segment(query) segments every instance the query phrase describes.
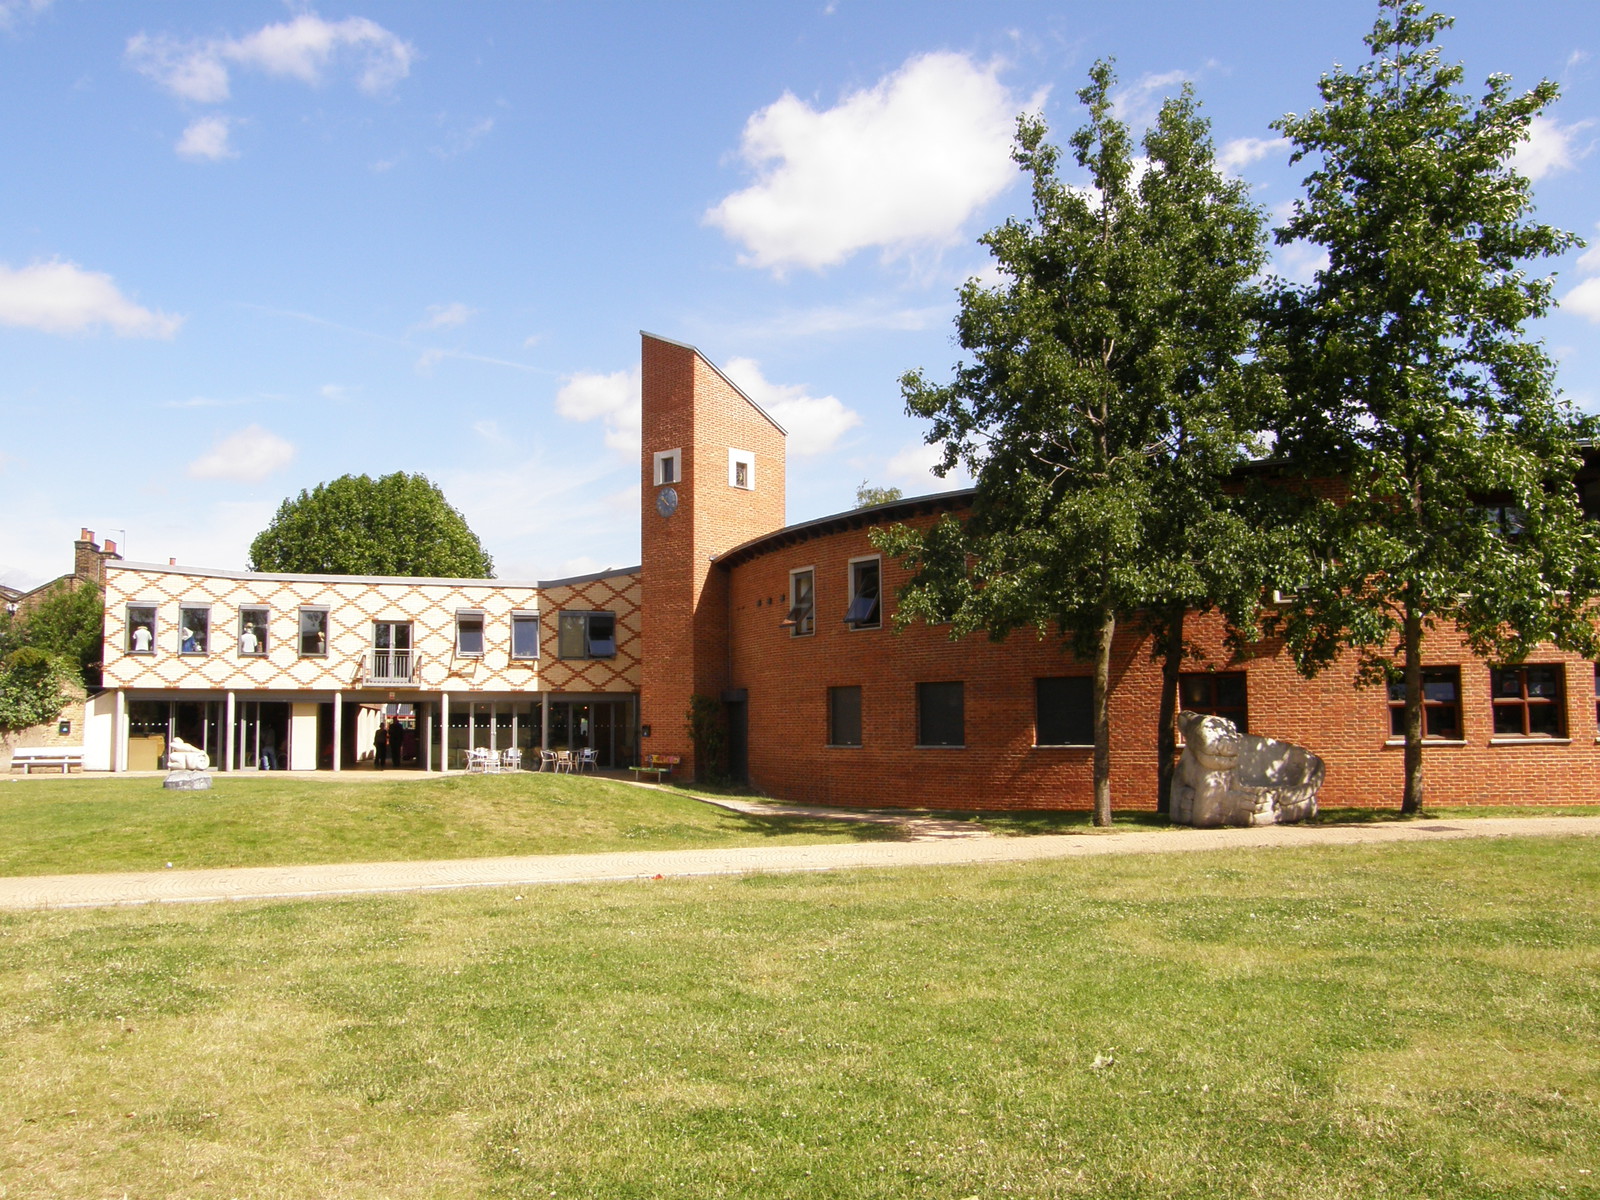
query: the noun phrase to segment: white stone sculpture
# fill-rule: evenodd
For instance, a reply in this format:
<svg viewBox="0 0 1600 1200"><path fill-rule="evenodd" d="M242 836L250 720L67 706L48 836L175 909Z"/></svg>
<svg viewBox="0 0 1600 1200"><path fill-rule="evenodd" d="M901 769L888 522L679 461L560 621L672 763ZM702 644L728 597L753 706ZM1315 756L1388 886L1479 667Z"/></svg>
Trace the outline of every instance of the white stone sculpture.
<svg viewBox="0 0 1600 1200"><path fill-rule="evenodd" d="M1185 711L1178 715L1178 726L1186 746L1173 780L1169 808L1174 823L1203 827L1268 825L1301 821L1317 813L1317 794L1325 775L1324 761L1301 746L1239 732L1231 721L1217 716Z"/></svg>
<svg viewBox="0 0 1600 1200"><path fill-rule="evenodd" d="M205 773L210 766L209 756L206 752L175 736L168 749L167 760L168 773L163 784L164 788L178 790L206 790L212 787L212 777Z"/></svg>

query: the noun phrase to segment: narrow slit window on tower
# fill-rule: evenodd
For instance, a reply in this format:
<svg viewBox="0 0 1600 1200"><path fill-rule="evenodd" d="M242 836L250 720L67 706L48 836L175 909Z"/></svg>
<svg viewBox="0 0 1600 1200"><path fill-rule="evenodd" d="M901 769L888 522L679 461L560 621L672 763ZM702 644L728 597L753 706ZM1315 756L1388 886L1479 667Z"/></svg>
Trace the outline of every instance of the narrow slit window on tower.
<svg viewBox="0 0 1600 1200"><path fill-rule="evenodd" d="M729 486L743 490L753 490L755 482L755 465L753 452L729 448L728 452L729 464Z"/></svg>
<svg viewBox="0 0 1600 1200"><path fill-rule="evenodd" d="M654 484L658 486L675 484L681 481L682 475L681 447L654 453Z"/></svg>

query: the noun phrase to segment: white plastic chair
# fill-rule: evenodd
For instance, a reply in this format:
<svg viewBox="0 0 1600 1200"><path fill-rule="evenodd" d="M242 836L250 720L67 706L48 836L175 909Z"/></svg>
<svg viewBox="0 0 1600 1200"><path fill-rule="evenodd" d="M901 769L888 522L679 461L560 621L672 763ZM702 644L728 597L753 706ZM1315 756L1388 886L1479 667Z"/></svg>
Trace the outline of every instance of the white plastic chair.
<svg viewBox="0 0 1600 1200"><path fill-rule="evenodd" d="M598 768L597 751L592 748L584 748L580 752L575 768L580 772L585 769L597 772Z"/></svg>
<svg viewBox="0 0 1600 1200"><path fill-rule="evenodd" d="M512 747L501 752L500 763L502 769L508 771L520 771L522 754L520 748Z"/></svg>

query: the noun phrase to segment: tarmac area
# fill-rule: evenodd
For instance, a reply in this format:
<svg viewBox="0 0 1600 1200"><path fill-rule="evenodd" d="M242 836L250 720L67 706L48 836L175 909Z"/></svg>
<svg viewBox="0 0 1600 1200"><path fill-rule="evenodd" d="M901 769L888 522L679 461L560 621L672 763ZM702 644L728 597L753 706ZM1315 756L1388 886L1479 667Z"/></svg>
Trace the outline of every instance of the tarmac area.
<svg viewBox="0 0 1600 1200"><path fill-rule="evenodd" d="M0 878L0 909L33 910L176 903L314 898L491 887L513 887L747 874L1010 863L1111 854L1192 853L1222 850L1357 846L1488 837L1600 836L1600 817L1524 817L1233 829L1086 830L1069 834L1007 837L976 835L954 823L907 814L903 818L741 801L709 800L726 807L775 815L830 816L844 820L903 821L908 840L777 847L760 846L566 855Z"/></svg>

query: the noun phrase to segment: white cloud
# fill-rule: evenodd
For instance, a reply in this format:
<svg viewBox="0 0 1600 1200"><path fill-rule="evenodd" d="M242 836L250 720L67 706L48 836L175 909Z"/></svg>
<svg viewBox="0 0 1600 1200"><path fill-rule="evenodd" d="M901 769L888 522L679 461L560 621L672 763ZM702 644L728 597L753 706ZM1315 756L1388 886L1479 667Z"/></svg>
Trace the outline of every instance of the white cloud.
<svg viewBox="0 0 1600 1200"><path fill-rule="evenodd" d="M1514 156L1514 167L1531 180L1536 181L1550 174L1570 169L1591 151L1593 143L1577 145L1578 135L1595 124L1593 119L1564 124L1540 114L1531 119L1526 140L1518 146Z"/></svg>
<svg viewBox="0 0 1600 1200"><path fill-rule="evenodd" d="M1560 307L1596 323L1600 323L1600 277L1592 277L1581 282L1560 299Z"/></svg>
<svg viewBox="0 0 1600 1200"><path fill-rule="evenodd" d="M13 269L0 262L0 323L54 333L78 333L104 324L121 336L171 338L183 323L183 318L144 308L122 294L109 274L86 270L71 262L56 260Z"/></svg>
<svg viewBox="0 0 1600 1200"><path fill-rule="evenodd" d="M734 331L735 340L791 339L838 333L853 333L866 330L919 331L947 324L956 310L953 303L914 308L895 307L876 300L867 300L847 305L833 305L788 311L738 324Z"/></svg>
<svg viewBox="0 0 1600 1200"><path fill-rule="evenodd" d="M459 327L479 311L460 302L456 302L446 305L433 305L428 307L426 319L413 328L420 329L437 329Z"/></svg>
<svg viewBox="0 0 1600 1200"><path fill-rule="evenodd" d="M1317 272L1327 268L1330 260L1326 248L1314 243L1297 241L1277 249L1272 262L1273 269L1284 278L1299 284L1311 284Z"/></svg>
<svg viewBox="0 0 1600 1200"><path fill-rule="evenodd" d="M1183 83L1192 81L1192 74L1182 69L1158 74L1147 73L1136 82L1121 89L1112 95L1113 110L1116 117L1129 125L1136 133L1153 122L1166 98L1180 89Z"/></svg>
<svg viewBox="0 0 1600 1200"><path fill-rule="evenodd" d="M886 473L890 481L904 486L910 496L914 496L958 489L971 485L970 475L959 466L942 478L934 474L933 468L942 461L943 447L919 442L904 447L889 459L886 465Z"/></svg>
<svg viewBox="0 0 1600 1200"><path fill-rule="evenodd" d="M600 418L605 424L604 442L607 446L624 454L637 456L640 451L641 427L641 378L637 368L606 374L580 372L567 377L557 394L555 403L558 414L566 419L583 422Z"/></svg>
<svg viewBox="0 0 1600 1200"><path fill-rule="evenodd" d="M23 19L35 17L49 7L53 0L0 0L0 32L12 29Z"/></svg>
<svg viewBox="0 0 1600 1200"><path fill-rule="evenodd" d="M468 153L493 130L495 122L492 117L482 117L463 127L446 129L444 145L432 147L432 151L438 158L449 159ZM444 118L440 117L440 123L444 125Z"/></svg>
<svg viewBox="0 0 1600 1200"><path fill-rule="evenodd" d="M178 98L200 103L220 103L230 96L230 66L257 70L272 76L293 78L312 86L321 84L325 72L336 60L351 65L358 87L369 94L383 93L407 76L417 53L411 45L369 19L356 17L331 22L309 12L236 39L205 39L185 41L166 35L137 34L127 42L126 57L132 66Z"/></svg>
<svg viewBox="0 0 1600 1200"><path fill-rule="evenodd" d="M942 246L954 242L973 213L1019 178L1009 153L1015 117L1025 105L998 81L999 63L979 67L963 54L933 53L912 59L871 89L850 93L832 108L819 111L790 93L750 117L742 134L740 156L758 177L755 185L725 197L704 219L747 247L742 263L763 268L826 267L874 245L895 253L919 245Z"/></svg>
<svg viewBox="0 0 1600 1200"><path fill-rule="evenodd" d="M198 479L217 479L235 482L258 482L288 466L295 456L296 450L292 444L258 425L252 425L218 440L205 454L188 464L187 472L190 477Z"/></svg>
<svg viewBox="0 0 1600 1200"><path fill-rule="evenodd" d="M757 361L749 358L734 358L725 363L724 372L753 400L773 417L788 433L787 450L798 456L809 456L832 450L846 432L862 423L861 416L832 395L818 397L809 395L803 385L786 385L773 383L765 378Z"/></svg>
<svg viewBox="0 0 1600 1200"><path fill-rule="evenodd" d="M1247 137L1230 140L1217 152L1217 164L1224 172L1236 174L1245 167L1271 155L1282 154L1286 160L1291 144L1287 138L1277 138L1271 139Z"/></svg>
<svg viewBox="0 0 1600 1200"><path fill-rule="evenodd" d="M196 160L218 161L239 156L229 143L231 121L228 117L215 115L196 119L185 130L175 147L178 156Z"/></svg>
<svg viewBox="0 0 1600 1200"><path fill-rule="evenodd" d="M319 395L327 400L335 402L343 402L349 399L351 390L348 386L329 383L321 386L318 390Z"/></svg>

